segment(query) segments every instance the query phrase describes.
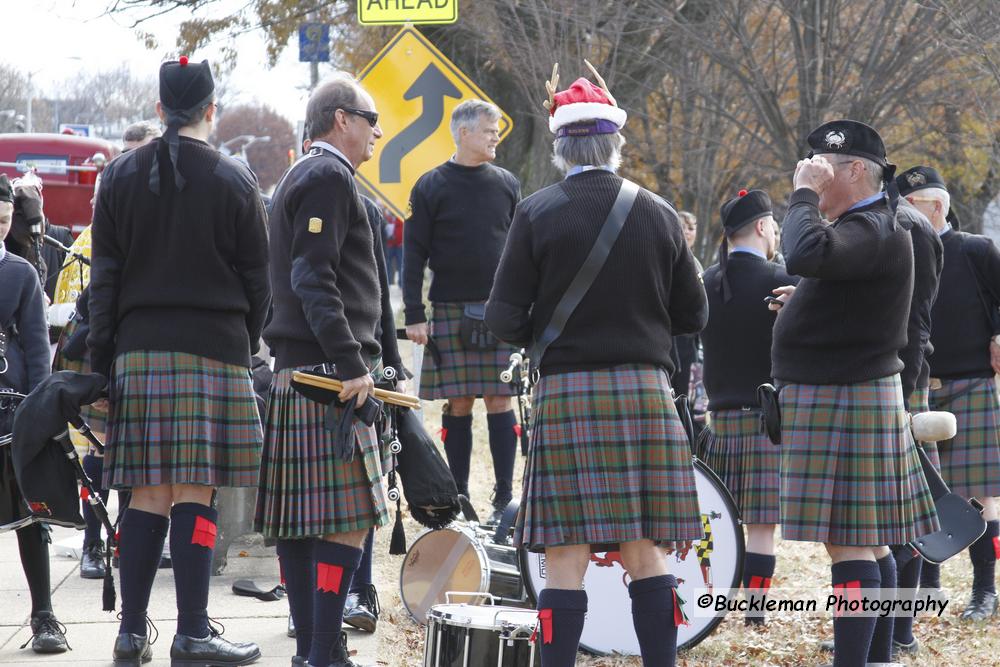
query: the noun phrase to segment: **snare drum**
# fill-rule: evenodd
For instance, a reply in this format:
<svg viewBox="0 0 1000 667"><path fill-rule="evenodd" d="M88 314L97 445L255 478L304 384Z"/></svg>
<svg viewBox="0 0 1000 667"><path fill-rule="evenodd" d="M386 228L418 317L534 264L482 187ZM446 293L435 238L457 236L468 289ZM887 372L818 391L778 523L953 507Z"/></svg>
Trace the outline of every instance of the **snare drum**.
<svg viewBox="0 0 1000 667"><path fill-rule="evenodd" d="M493 544L491 535L471 526L454 524L443 529L427 531L418 537L406 554L400 573L400 594L405 607L413 618L421 623L426 623L428 611L436 604L446 603L446 591L466 591L492 595L503 604L525 606L527 600L519 567L518 550L512 546Z"/></svg>
<svg viewBox="0 0 1000 667"><path fill-rule="evenodd" d="M423 667L539 667L540 660L533 637L537 621L537 612L518 608L488 605L478 606L463 604L438 604L429 610L426 634Z"/></svg>
<svg viewBox="0 0 1000 667"><path fill-rule="evenodd" d="M694 459L694 474L705 535L685 550L670 550L668 557L668 570L678 578L678 592L688 606L689 624L678 627L677 645L680 649L693 647L709 635L722 620L722 615L716 617L696 616L690 612L695 601L695 589L713 587L734 590L741 586L745 544L739 516L734 500L720 479L703 462ZM632 622L631 603L627 587L630 580L623 566L619 551L592 554L583 584L590 601L580 644L582 648L593 653L638 655L640 651ZM529 597L534 601L545 584L545 555L522 550L521 556L522 569Z"/></svg>

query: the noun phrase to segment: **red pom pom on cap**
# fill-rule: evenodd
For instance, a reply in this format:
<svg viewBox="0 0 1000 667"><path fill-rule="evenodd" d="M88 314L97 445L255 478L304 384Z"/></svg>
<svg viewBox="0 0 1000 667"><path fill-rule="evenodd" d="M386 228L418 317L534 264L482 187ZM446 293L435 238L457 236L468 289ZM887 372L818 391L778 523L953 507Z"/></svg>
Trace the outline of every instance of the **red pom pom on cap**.
<svg viewBox="0 0 1000 667"><path fill-rule="evenodd" d="M742 189L738 192L738 196L741 197L743 197L747 195L748 193L748 191L744 189Z"/></svg>
<svg viewBox="0 0 1000 667"><path fill-rule="evenodd" d="M179 64L183 67L188 65L189 60L187 56L180 56L179 60Z"/></svg>

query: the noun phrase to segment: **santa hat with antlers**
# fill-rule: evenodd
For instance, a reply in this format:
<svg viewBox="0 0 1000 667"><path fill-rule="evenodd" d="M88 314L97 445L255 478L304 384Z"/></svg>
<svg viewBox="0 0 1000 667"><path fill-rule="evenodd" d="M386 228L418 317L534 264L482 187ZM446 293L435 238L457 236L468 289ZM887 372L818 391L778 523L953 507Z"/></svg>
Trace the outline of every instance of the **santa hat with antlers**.
<svg viewBox="0 0 1000 667"><path fill-rule="evenodd" d="M597 82L598 86L583 77L577 79L567 90L556 92L558 84L558 62L554 65L551 79L545 83L549 99L542 104L549 112L549 129L559 137L617 133L624 125L627 118L626 112L618 106L606 83L590 62L584 60Z"/></svg>

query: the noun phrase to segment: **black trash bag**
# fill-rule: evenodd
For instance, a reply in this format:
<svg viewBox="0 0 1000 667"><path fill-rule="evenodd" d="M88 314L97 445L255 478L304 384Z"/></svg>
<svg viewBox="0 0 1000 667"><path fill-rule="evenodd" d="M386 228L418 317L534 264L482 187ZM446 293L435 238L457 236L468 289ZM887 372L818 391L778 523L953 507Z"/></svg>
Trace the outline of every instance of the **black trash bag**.
<svg viewBox="0 0 1000 667"><path fill-rule="evenodd" d="M107 380L101 375L61 371L46 378L21 402L14 415L12 452L13 466L18 485L31 511L42 521L72 527L83 528L85 524L81 515L76 473L73 462L66 455L66 446L73 448L68 439L67 422L80 422L80 407L92 403L102 396Z"/></svg>
<svg viewBox="0 0 1000 667"><path fill-rule="evenodd" d="M404 494L413 518L428 529L440 529L454 521L460 512L457 486L446 462L425 430L418 415L409 409L396 406L398 412L398 436L402 446L401 450L396 456L398 473L402 483Z"/></svg>

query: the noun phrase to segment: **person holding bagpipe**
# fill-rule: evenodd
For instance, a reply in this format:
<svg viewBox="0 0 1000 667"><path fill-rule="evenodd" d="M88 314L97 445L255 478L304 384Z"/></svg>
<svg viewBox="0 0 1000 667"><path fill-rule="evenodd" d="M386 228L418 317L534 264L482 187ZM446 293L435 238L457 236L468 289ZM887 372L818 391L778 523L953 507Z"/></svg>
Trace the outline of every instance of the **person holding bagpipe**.
<svg viewBox="0 0 1000 667"><path fill-rule="evenodd" d="M779 289L772 349L772 373L780 388L782 460L780 504L783 539L823 543L831 557L832 586L844 596L849 589L881 590L880 595L895 595L896 563L887 545L903 544L939 530L937 513L910 429L899 375L905 369L899 355L907 342L907 328L914 281L913 243L907 229L897 222L893 165L887 161L883 140L873 128L850 119L823 123L808 135L809 156L798 163L782 235L788 274L802 277L797 286ZM892 633L892 619L840 614L834 617L834 666L863 666L873 657L887 662Z"/></svg>
<svg viewBox="0 0 1000 667"><path fill-rule="evenodd" d="M372 98L353 77L341 72L317 86L305 109L311 149L287 170L274 193L270 223L271 253L270 272L274 289L274 312L264 334L275 358L275 374L268 402L254 530L275 539L297 637L293 665L349 667L354 664L347 655L346 638L341 631L345 604L370 528L388 524L388 505L378 437L368 410L382 351L377 334L381 316L380 281L372 229L356 187L355 169L372 155L375 141L382 136ZM318 370L343 382L339 405L324 406L299 393L291 384L295 370Z"/></svg>
<svg viewBox="0 0 1000 667"><path fill-rule="evenodd" d="M938 443L941 474L953 492L965 498L976 498L982 505L987 527L982 537L968 549L974 573L970 600L962 614L963 620L982 621L996 614L995 566L1000 547L998 513L994 496L1000 495L1000 408L994 374L1000 371L1000 322L997 315L1000 304L1000 252L989 238L960 231L952 226L951 198L943 179L933 167L916 166L901 174L897 180L900 193L928 218L943 243L944 267L940 281L940 292L931 314L933 329L930 339L933 349L929 370L929 403L932 409L953 412L957 418L958 433L953 439ZM926 575L921 577L921 585L933 589L940 588L939 567L925 567Z"/></svg>
<svg viewBox="0 0 1000 667"><path fill-rule="evenodd" d="M719 250L719 262L706 270L703 277L709 305L709 321L700 336L704 349L704 382L709 400L710 424L698 439L697 455L718 474L734 497L747 532L747 548L743 569L743 586L748 599L767 592L775 570L774 531L780 519L778 499L779 489L780 449L767 437L756 387L771 382L771 343L775 315L765 303L775 289L798 282L788 275L782 266L771 261L777 248L776 225L769 196L762 190L741 191L722 205L723 238ZM748 612L745 621L749 624L765 624L763 612Z"/></svg>
<svg viewBox="0 0 1000 667"><path fill-rule="evenodd" d="M262 434L250 375L251 355L256 351L270 302L266 219L255 176L243 165L221 154L207 142L216 119L215 86L208 61L194 63L183 57L160 66L157 112L167 127L163 137L114 159L105 169L97 196L92 233L89 346L93 371L107 378L109 407L104 479L106 488L131 489L132 496L120 522L121 623L113 654L117 665L137 665L151 659L146 612L168 527L178 615L170 656L176 662L243 665L260 658L257 644L228 642L209 622L207 610L210 574L217 533L217 512L211 505L216 486L246 487L256 485Z"/></svg>
<svg viewBox="0 0 1000 667"><path fill-rule="evenodd" d="M530 348L540 376L534 391L534 422L514 545L546 553L547 586L538 596L540 627L538 643L543 667L573 666L589 603L582 584L591 553L619 549L631 580L628 587L644 665L660 667L676 663L676 626L685 620L662 544L702 539L703 529L696 493L690 446L672 399L669 379L673 335L700 332L708 316L706 295L674 209L660 197L617 176L626 115L592 67L600 88L582 77L558 94L558 67L547 84L549 127L555 135L553 161L566 175L563 181L536 192L518 205L486 310L487 326L503 341Z"/></svg>
<svg viewBox="0 0 1000 667"><path fill-rule="evenodd" d="M15 403L5 393L27 394L49 374L49 345L45 314L45 302L38 273L27 261L5 249L4 242L11 228L15 197L14 190L6 175L0 173L0 435L8 435L12 431ZM29 587L32 608L31 613L32 649L39 653L61 653L68 649L64 627L57 619L52 610L49 561L48 534L40 523L30 523L16 530L20 558ZM0 447L0 524L11 524L28 518L30 513L18 488L12 467L11 444Z"/></svg>

